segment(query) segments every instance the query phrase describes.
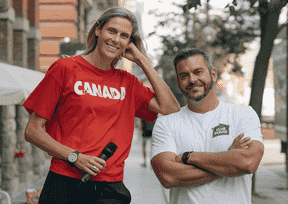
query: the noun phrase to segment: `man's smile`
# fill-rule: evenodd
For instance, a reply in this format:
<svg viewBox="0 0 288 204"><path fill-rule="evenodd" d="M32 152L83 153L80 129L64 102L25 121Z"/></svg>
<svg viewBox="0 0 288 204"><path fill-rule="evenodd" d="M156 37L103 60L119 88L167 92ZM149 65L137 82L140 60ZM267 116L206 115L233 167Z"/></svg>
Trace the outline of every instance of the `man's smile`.
<svg viewBox="0 0 288 204"><path fill-rule="evenodd" d="M203 86L204 85L194 85L192 86L184 88L187 90L196 89L197 89Z"/></svg>

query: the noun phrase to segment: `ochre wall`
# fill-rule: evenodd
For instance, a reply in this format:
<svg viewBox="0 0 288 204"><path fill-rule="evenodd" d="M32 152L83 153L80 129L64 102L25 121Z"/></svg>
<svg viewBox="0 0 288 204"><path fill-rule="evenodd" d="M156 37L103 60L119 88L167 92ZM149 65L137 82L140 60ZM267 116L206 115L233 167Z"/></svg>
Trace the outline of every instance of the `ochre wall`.
<svg viewBox="0 0 288 204"><path fill-rule="evenodd" d="M60 58L59 54L60 52L60 44L65 37L69 37L71 40L76 39L78 35L77 24L78 19L77 18L78 14L77 7L77 0L56 0L40 0L40 15L39 29L41 33L42 39L39 45L39 71L46 72L53 62Z"/></svg>

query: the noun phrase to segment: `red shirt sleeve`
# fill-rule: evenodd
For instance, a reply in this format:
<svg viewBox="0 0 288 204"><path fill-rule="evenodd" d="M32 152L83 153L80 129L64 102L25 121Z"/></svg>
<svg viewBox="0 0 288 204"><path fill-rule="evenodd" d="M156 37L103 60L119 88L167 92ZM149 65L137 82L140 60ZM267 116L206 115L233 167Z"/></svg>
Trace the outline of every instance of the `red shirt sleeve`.
<svg viewBox="0 0 288 204"><path fill-rule="evenodd" d="M157 113L148 109L149 101L150 103L151 99L155 96L155 93L151 91L148 87L145 87L141 81L140 81L135 77L136 79L134 80L133 89L135 97L135 104L136 108L135 117L145 120L149 122L153 122L157 117Z"/></svg>
<svg viewBox="0 0 288 204"><path fill-rule="evenodd" d="M51 119L53 115L57 104L60 99L63 86L64 83L63 78L63 69L65 65L62 64L60 60L57 60L57 61L53 63L47 72L44 78L43 79L29 96L23 105L25 109L30 113L28 114L32 114L32 110L33 111L39 115L47 120L51 120Z"/></svg>

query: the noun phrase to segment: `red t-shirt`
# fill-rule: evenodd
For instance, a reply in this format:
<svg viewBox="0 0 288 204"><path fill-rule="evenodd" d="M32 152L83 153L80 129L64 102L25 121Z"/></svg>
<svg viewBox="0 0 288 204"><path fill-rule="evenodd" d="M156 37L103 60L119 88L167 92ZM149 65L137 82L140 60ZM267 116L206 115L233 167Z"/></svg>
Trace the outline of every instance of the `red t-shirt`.
<svg viewBox="0 0 288 204"><path fill-rule="evenodd" d="M52 64L44 78L30 95L23 105L30 114L34 111L36 113L47 120L45 125L47 133L54 139L62 144L88 155L95 156L99 156L105 146L110 142L114 142L118 147L116 151L106 162L106 168L90 180L114 182L123 180L124 160L128 157L131 146L134 128L134 116L149 121L153 121L156 117L156 113L148 110L148 104L155 94L134 76L126 71L112 68L111 70L105 71L98 69L90 64L81 56L75 57L61 58ZM51 163L50 170L56 173L74 178L80 178L85 173L69 166L65 161L53 156Z"/></svg>

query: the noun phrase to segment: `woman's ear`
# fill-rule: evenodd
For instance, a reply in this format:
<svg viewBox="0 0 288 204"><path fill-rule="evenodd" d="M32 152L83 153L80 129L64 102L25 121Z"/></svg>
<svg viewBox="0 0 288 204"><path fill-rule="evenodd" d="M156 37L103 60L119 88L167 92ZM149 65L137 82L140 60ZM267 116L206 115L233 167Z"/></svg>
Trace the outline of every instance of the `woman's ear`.
<svg viewBox="0 0 288 204"><path fill-rule="evenodd" d="M100 34L101 29L100 28L98 25L95 29L95 35L98 37Z"/></svg>
<svg viewBox="0 0 288 204"><path fill-rule="evenodd" d="M136 46L136 38L131 35L130 38L129 44L130 42L131 44L131 42L135 44Z"/></svg>

